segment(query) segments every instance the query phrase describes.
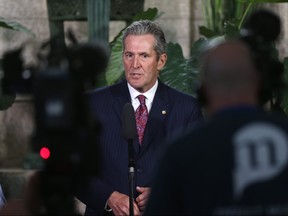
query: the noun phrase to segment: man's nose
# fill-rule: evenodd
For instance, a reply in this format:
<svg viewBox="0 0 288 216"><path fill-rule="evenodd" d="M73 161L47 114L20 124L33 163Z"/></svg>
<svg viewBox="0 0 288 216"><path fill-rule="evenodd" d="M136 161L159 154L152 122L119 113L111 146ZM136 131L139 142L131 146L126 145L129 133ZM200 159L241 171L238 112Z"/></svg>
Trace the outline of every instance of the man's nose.
<svg viewBox="0 0 288 216"><path fill-rule="evenodd" d="M139 57L136 56L134 59L133 64L134 69L135 68L139 68L140 66Z"/></svg>

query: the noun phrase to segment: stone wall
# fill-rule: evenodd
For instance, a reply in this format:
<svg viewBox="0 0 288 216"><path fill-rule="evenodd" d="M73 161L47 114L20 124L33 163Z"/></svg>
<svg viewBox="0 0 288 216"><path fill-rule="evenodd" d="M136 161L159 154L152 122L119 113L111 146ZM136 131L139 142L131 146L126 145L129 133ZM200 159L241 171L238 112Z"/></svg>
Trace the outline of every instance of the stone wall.
<svg viewBox="0 0 288 216"><path fill-rule="evenodd" d="M282 59L286 57L288 57L288 49L287 45L288 35L288 27L287 29L288 23L288 17L287 13L288 7L288 3L273 3L275 4L269 3L266 8L268 9L272 9L275 13L279 14L282 22L282 28L281 37L280 35L278 46L280 58Z"/></svg>
<svg viewBox="0 0 288 216"><path fill-rule="evenodd" d="M159 0L145 0L145 8L150 8L154 7L158 8L159 12L163 13L157 21L161 24L166 35L167 40L175 43L179 43L182 47L184 56L187 57L190 55L190 49L193 42L199 37L198 26L204 24L203 15L201 5L202 1L196 0L179 0L175 1Z"/></svg>
<svg viewBox="0 0 288 216"><path fill-rule="evenodd" d="M166 35L167 41L176 42L180 43L186 56L188 56L190 52L191 38L191 28L190 28L193 18L191 15L191 7L193 1L189 0L183 0L171 1L159 0L145 0L145 8L151 8L156 7L162 14L157 21L161 24Z"/></svg>
<svg viewBox="0 0 288 216"><path fill-rule="evenodd" d="M0 128L1 128L0 135L1 133L0 145L2 150L2 154L0 154L0 167L11 168L23 168L26 157L26 153L30 151L31 141L32 136L34 127L33 114L33 106L31 100L24 100L18 97L15 103L10 108L5 111L0 112L0 118L2 123Z"/></svg>
<svg viewBox="0 0 288 216"><path fill-rule="evenodd" d="M46 1L44 0L0 0L0 16L8 20L15 21L20 23L29 29L31 29L36 36L36 40L43 41L49 38L49 29L48 25ZM1 28L0 37L0 58L4 51L12 49L20 45L31 38L31 36L25 33L13 31L14 30L8 30Z"/></svg>

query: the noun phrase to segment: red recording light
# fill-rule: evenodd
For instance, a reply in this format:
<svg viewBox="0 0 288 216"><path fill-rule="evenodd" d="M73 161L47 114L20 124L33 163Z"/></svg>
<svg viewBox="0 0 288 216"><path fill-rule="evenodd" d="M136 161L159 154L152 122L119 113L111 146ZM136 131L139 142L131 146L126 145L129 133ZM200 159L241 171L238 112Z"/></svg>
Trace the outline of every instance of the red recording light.
<svg viewBox="0 0 288 216"><path fill-rule="evenodd" d="M40 156L44 159L48 159L50 156L50 150L46 147L42 147L40 151Z"/></svg>

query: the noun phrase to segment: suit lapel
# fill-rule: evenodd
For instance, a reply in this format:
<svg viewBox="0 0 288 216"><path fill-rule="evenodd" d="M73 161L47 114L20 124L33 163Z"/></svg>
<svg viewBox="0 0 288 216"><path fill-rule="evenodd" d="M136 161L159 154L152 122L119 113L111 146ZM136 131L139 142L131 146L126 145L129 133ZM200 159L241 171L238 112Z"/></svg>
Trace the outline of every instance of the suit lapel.
<svg viewBox="0 0 288 216"><path fill-rule="evenodd" d="M113 95L115 96L115 100L113 100L113 107L116 113L119 118L119 120L121 123L121 128L122 126L122 113L124 105L129 102L130 104L131 102L131 97L128 88L126 79L116 86L111 90ZM134 153L135 157L138 153L139 151L139 144L138 139L135 139L133 145L134 145L135 155Z"/></svg>
<svg viewBox="0 0 288 216"><path fill-rule="evenodd" d="M151 109L149 113L148 121L145 129L141 152L151 144L157 136L159 131L163 129L163 122L169 113L171 104L168 95L167 90L164 84L159 81L158 87L154 97L153 102Z"/></svg>
<svg viewBox="0 0 288 216"><path fill-rule="evenodd" d="M129 92L127 85L127 83L125 80L112 88L111 90L112 94L115 98L115 100L113 100L113 104L112 105L121 122L122 122L122 110L124 106L127 102L131 102L131 100Z"/></svg>

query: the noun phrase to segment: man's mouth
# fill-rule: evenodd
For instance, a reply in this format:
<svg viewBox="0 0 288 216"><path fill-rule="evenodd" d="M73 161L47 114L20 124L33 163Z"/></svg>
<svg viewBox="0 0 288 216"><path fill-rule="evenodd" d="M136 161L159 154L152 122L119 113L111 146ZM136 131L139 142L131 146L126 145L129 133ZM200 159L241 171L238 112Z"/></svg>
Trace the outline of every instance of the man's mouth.
<svg viewBox="0 0 288 216"><path fill-rule="evenodd" d="M141 73L133 72L129 74L131 75L130 76L134 78L138 78L143 75Z"/></svg>

